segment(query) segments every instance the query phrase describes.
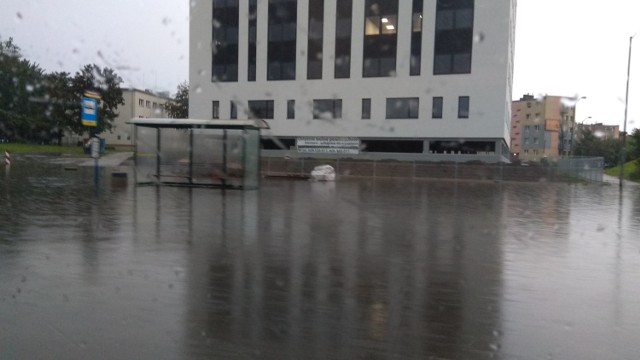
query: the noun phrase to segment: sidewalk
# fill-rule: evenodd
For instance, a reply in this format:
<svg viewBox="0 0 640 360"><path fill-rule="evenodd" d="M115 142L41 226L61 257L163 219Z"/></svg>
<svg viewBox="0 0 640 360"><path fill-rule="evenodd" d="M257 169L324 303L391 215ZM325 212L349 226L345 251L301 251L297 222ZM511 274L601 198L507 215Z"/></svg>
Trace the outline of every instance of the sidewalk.
<svg viewBox="0 0 640 360"><path fill-rule="evenodd" d="M616 177L605 174L603 174L603 183L605 183L619 185L619 177ZM640 186L640 183L635 182L627 180L623 180L623 186Z"/></svg>

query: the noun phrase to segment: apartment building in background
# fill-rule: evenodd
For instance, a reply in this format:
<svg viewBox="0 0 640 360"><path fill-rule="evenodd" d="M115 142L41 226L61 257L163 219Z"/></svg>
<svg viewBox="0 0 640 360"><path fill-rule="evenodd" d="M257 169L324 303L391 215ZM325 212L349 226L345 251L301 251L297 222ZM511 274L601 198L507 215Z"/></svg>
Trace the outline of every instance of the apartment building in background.
<svg viewBox="0 0 640 360"><path fill-rule="evenodd" d="M603 140L614 139L619 139L620 135L619 125L605 125L602 123L587 124L577 123L576 126L575 140L580 140L582 137L585 131L589 131L599 138Z"/></svg>
<svg viewBox="0 0 640 360"><path fill-rule="evenodd" d="M197 119L266 119L271 129L262 132L262 154L268 156L314 157L348 157L373 159L452 160L508 161L511 115L511 98L516 0L477 1L471 0L215 0L191 3L190 16L190 117Z"/></svg>
<svg viewBox="0 0 640 360"><path fill-rule="evenodd" d="M132 118L167 118L168 116L165 110L165 104L171 100L168 93L156 93L149 90L132 89L123 89L123 94L124 104L119 106L116 111L119 115L114 120L112 130L101 133L100 136L106 140L107 146L121 148L133 148L134 142L133 126L125 123Z"/></svg>
<svg viewBox="0 0 640 360"><path fill-rule="evenodd" d="M536 99L533 95L525 95L520 99L512 102L511 137L511 151L512 159L527 161L539 161L544 158L555 159L564 156L568 156L571 152L571 147L575 140L574 134L575 126L575 112L577 100L569 97L555 96L544 96Z"/></svg>

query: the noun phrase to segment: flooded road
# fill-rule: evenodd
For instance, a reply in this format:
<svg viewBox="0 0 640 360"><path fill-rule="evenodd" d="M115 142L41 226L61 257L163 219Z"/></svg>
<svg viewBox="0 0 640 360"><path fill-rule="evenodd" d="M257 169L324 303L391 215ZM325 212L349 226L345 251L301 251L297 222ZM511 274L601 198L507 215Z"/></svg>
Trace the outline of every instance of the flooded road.
<svg viewBox="0 0 640 360"><path fill-rule="evenodd" d="M133 185L131 168L128 181L111 177L111 169L103 169L96 183L92 168L69 169L28 160L15 162L8 174L0 170L0 359L111 359L116 358L163 359L637 359L640 348L640 187L626 187L621 197L618 187L609 185L499 183L352 179L329 183L264 178L260 190L249 192Z"/></svg>

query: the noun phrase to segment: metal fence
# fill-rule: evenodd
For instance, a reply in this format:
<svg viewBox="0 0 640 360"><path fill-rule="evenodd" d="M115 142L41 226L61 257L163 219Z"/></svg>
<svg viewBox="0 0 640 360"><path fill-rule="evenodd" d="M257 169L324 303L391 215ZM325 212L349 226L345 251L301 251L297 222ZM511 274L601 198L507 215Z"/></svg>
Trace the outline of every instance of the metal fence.
<svg viewBox="0 0 640 360"><path fill-rule="evenodd" d="M573 177L585 179L590 181L599 182L603 182L604 161L604 157L570 157L561 159L558 162L558 168L560 172Z"/></svg>

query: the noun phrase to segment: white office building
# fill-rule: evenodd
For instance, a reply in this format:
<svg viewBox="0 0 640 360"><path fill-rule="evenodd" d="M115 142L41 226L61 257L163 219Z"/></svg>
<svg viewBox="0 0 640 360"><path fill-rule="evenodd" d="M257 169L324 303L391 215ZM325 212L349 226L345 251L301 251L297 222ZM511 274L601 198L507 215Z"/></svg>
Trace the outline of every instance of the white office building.
<svg viewBox="0 0 640 360"><path fill-rule="evenodd" d="M190 117L198 119L231 119L264 118L271 128L262 132L263 155L316 156L335 156L377 159L451 160L464 161L474 160L497 161L508 159L516 0L511 0L197 0L191 2L190 55Z"/></svg>

